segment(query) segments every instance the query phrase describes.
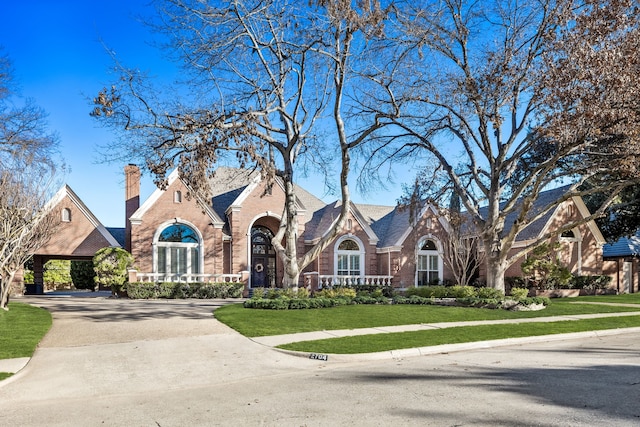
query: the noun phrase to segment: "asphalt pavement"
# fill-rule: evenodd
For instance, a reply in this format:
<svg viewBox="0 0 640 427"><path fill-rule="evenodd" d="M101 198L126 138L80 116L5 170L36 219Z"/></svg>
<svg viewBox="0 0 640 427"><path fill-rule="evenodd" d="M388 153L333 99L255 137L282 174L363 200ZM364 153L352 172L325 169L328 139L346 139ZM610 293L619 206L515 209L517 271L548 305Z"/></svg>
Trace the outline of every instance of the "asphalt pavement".
<svg viewBox="0 0 640 427"><path fill-rule="evenodd" d="M51 310L55 323L27 364L18 367L16 374L0 383L0 426L170 425L448 425L620 425L639 425L640 329L631 329L497 342L471 343L466 347L430 347L369 355L329 356L327 360L310 359L307 355L275 351L271 346L285 342L369 332L373 330L323 331L313 334L247 339L211 317L211 312L229 300L140 301L99 298L26 297L21 300ZM374 333L392 333L397 328L374 328ZM411 328L445 327L436 324L407 326Z"/></svg>

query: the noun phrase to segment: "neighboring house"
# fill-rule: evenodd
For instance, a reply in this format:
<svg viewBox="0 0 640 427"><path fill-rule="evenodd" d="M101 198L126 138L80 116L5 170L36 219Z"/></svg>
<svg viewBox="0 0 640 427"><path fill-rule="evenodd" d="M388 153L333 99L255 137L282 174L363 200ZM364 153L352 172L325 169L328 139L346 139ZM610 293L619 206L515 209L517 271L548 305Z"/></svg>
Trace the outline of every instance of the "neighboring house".
<svg viewBox="0 0 640 427"><path fill-rule="evenodd" d="M101 246L121 246L133 253L137 271L130 276L131 281L244 281L247 293L251 288L281 286L284 269L271 244L271 239L278 229L284 202L284 189L279 181L268 190L258 172L220 167L210 181L211 199L206 200L192 195L175 170L169 177L166 188L157 190L144 202L140 202L140 171L134 164L125 167L125 206L127 222L124 230L104 228L67 186L57 200L61 207L68 210L69 217L61 216L62 226L52 242L36 255L42 261L52 257L89 259ZM342 232L302 274L300 285L314 289L340 282L391 284L396 288L406 288L454 279L444 260L450 228L448 221L434 205L427 204L412 218L408 209L352 203ZM562 261L576 274L601 274L603 238L592 220L560 237ZM328 232L339 216L340 202L327 204L300 187L296 187L296 205L298 212L298 250L301 254ZM589 215L580 198L571 198L523 231L513 251L523 248L574 218ZM541 194L540 205L557 195L561 188ZM508 271L508 275L521 275L518 262Z"/></svg>
<svg viewBox="0 0 640 427"><path fill-rule="evenodd" d="M612 285L619 293L632 293L640 291L640 230L634 236L624 237L613 243L608 243L603 246L604 269L605 273L613 277L613 281Z"/></svg>

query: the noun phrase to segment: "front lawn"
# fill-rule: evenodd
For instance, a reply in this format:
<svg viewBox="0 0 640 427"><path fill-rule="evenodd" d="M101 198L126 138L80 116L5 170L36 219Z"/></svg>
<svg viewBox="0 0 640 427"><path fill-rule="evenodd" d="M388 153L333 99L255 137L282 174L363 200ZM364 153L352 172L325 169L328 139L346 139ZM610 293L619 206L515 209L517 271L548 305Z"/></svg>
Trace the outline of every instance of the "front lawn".
<svg viewBox="0 0 640 427"><path fill-rule="evenodd" d="M566 315L639 311L640 307L629 307L583 304L573 304L573 302L586 302L591 301L628 303L635 301L640 304L640 294L633 294L635 300L625 295L607 297L606 301L600 297L584 297L561 299L553 299L550 305L544 310L527 312L517 312L476 308L434 306L430 305L353 305L319 309L287 310L272 310L248 309L239 304L225 306L216 310L214 314L216 318L244 335L251 337L275 335L323 330L351 329L412 324L484 320L512 319Z"/></svg>
<svg viewBox="0 0 640 427"><path fill-rule="evenodd" d="M0 359L31 357L38 344L51 327L52 323L52 319L51 315L47 310L22 303L13 302L9 304L9 310L7 311L0 309Z"/></svg>
<svg viewBox="0 0 640 427"><path fill-rule="evenodd" d="M353 354L379 352L393 350L480 341L525 337L622 328L640 327L640 315L634 316L617 317L543 323L526 323L470 326L418 331L384 334L366 335L299 342L278 346L278 348L296 351L316 353L343 354Z"/></svg>

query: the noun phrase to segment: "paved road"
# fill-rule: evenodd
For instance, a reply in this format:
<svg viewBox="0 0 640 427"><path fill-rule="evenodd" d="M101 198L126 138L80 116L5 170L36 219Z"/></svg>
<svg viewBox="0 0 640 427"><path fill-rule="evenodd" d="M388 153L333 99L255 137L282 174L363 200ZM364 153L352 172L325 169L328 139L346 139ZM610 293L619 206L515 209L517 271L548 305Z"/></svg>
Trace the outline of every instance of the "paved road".
<svg viewBox="0 0 640 427"><path fill-rule="evenodd" d="M400 359L357 361L320 361L287 355L240 336L210 316L221 301L143 301L34 297L25 300L52 310L55 324L30 362L22 371L0 385L0 426L234 426L238 425L295 426L384 426L423 425L446 426L640 426L640 335L636 333L559 342L530 344Z"/></svg>

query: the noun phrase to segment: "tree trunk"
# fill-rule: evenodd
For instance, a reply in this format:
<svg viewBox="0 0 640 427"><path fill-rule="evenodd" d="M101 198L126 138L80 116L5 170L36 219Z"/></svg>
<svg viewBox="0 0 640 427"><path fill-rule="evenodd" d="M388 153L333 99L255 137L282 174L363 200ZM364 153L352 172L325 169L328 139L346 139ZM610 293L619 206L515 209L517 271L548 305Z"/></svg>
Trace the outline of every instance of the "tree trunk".
<svg viewBox="0 0 640 427"><path fill-rule="evenodd" d="M505 290L505 273L507 268L505 260L501 258L503 258L501 253L499 253L492 257L493 253L486 257L486 267L487 265L486 277L487 287L488 287L500 290L504 292Z"/></svg>
<svg viewBox="0 0 640 427"><path fill-rule="evenodd" d="M8 305L10 294L12 283L16 272L12 272L8 278L0 278L0 306L3 310L8 311Z"/></svg>

